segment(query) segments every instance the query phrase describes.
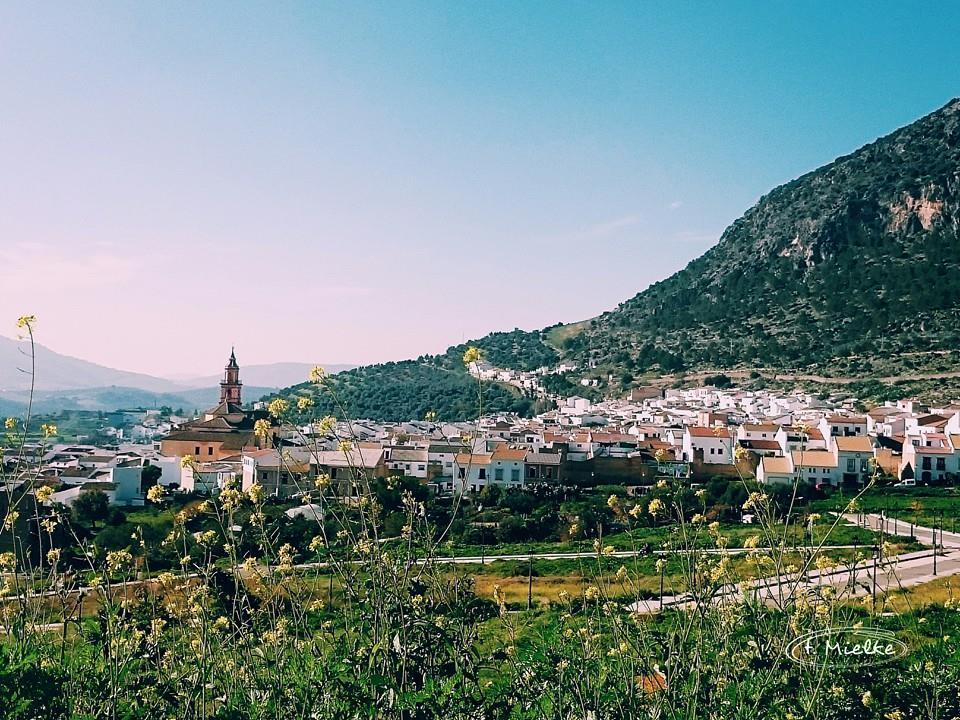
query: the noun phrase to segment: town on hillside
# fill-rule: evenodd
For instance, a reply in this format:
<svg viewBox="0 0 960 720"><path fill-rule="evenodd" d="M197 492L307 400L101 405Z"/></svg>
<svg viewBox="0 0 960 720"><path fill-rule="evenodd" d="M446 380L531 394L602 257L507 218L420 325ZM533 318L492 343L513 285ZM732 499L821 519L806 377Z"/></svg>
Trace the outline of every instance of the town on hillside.
<svg viewBox="0 0 960 720"><path fill-rule="evenodd" d="M765 485L792 485L796 479L825 494L839 487L861 488L875 475L901 487L954 484L960 474L960 402L936 408L906 399L859 412L855 398L826 401L804 391L789 394L710 387L675 389L647 386L631 390L628 397L595 402L579 396L555 398L557 408L530 418L508 415L483 416L476 422L442 422L412 419L394 423L348 420L297 427L283 426L260 401L244 407L240 366L232 351L222 377L220 404L188 419L168 411L122 411L106 416L118 423L104 430L115 442L99 444L57 442L28 444L25 449L32 465L17 468L23 478L37 476L54 491L45 502L70 507L85 491L101 490L113 506L142 506L149 488L156 483L174 492L211 495L234 483L246 490L256 484L280 499L299 497L320 475L327 475L346 498L357 491L353 480L361 473L368 478L412 478L436 495L456 493L478 494L489 486L513 489L544 485L575 486L621 485L638 495L665 477L698 483L717 478L753 478ZM516 373L479 364L470 371L486 379L535 385L537 373ZM257 433L257 422L269 425L269 433Z"/></svg>

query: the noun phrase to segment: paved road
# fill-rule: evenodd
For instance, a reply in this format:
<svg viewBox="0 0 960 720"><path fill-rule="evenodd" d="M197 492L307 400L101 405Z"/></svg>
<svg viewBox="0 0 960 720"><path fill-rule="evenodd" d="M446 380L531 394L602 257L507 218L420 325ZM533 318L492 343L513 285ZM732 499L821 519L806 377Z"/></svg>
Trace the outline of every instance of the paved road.
<svg viewBox="0 0 960 720"><path fill-rule="evenodd" d="M813 593L825 586L833 586L841 596L856 597L916 586L939 578L960 574L960 534L944 533L942 543L939 530L935 531L940 552L935 555L932 548L934 529L914 525L914 535L922 543L931 545L931 549L900 555L876 565L871 557L851 569L841 568L810 572L806 577L782 576L754 581L748 584L746 590L733 586L722 587L713 600L718 601L742 598L745 593L773 605L782 605L792 597ZM659 599L640 601L631 606L632 610L643 613L657 612L662 608L680 608L692 604L688 595L672 595L663 597L662 604ZM874 513L863 516L851 515L842 516L848 523L861 525L876 530L892 525L892 521Z"/></svg>

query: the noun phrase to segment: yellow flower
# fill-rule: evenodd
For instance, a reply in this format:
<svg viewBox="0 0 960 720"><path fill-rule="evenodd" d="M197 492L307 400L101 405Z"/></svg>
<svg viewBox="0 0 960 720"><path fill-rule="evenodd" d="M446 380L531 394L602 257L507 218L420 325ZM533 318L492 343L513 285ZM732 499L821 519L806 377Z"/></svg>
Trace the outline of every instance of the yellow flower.
<svg viewBox="0 0 960 720"><path fill-rule="evenodd" d="M265 419L257 419L254 424L254 432L257 438L261 440L266 440L271 434L271 423Z"/></svg>
<svg viewBox="0 0 960 720"><path fill-rule="evenodd" d="M219 537L216 531L212 530L208 530L200 534L199 539L198 537L199 542L205 545L210 546L217 542Z"/></svg>
<svg viewBox="0 0 960 720"><path fill-rule="evenodd" d="M21 514L17 511L8 511L3 523L3 530L11 530L15 525Z"/></svg>
<svg viewBox="0 0 960 720"><path fill-rule="evenodd" d="M579 523L575 522L571 524L568 532L571 537L578 535L580 531Z"/></svg>
<svg viewBox="0 0 960 720"><path fill-rule="evenodd" d="M325 435L330 433L336 425L336 418L332 416L326 416L318 422L314 424L314 430L316 434Z"/></svg>
<svg viewBox="0 0 960 720"><path fill-rule="evenodd" d="M861 702L865 707L869 707L872 703L872 693L868 690L863 693L861 697Z"/></svg>
<svg viewBox="0 0 960 720"><path fill-rule="evenodd" d="M289 402L283 398L275 398L268 406L268 410L271 415L279 419L289 411Z"/></svg>
<svg viewBox="0 0 960 720"><path fill-rule="evenodd" d="M248 496L253 503L257 505L261 504L263 502L265 495L265 489L258 483L254 483L247 491Z"/></svg>
<svg viewBox="0 0 960 720"><path fill-rule="evenodd" d="M591 585L585 589L584 594L585 598L589 601L593 601L597 600L600 596L600 591L598 587Z"/></svg>
<svg viewBox="0 0 960 720"><path fill-rule="evenodd" d="M602 550L602 554L606 556L612 556L615 552L615 547L611 545L606 545Z"/></svg>
<svg viewBox="0 0 960 720"><path fill-rule="evenodd" d="M348 441L345 440L338 443L338 450L343 453L348 453L352 448L352 444Z"/></svg>
<svg viewBox="0 0 960 720"><path fill-rule="evenodd" d="M194 459L192 455L184 455L181 459L180 464L182 468L186 468L190 466L194 463Z"/></svg>
<svg viewBox="0 0 960 720"><path fill-rule="evenodd" d="M4 552L0 554L0 570L5 571L13 571L16 567L16 557L13 552Z"/></svg>
<svg viewBox="0 0 960 720"><path fill-rule="evenodd" d="M620 501L618 496L612 493L608 498L607 503L608 507L614 510L618 510Z"/></svg>
<svg viewBox="0 0 960 720"><path fill-rule="evenodd" d="M36 316L32 315L25 315L18 318L16 325L18 329L25 329L32 330L36 323Z"/></svg>
<svg viewBox="0 0 960 720"><path fill-rule="evenodd" d="M692 518L691 522L696 525L702 524L705 520L705 516L703 514L697 513Z"/></svg>
<svg viewBox="0 0 960 720"><path fill-rule="evenodd" d="M621 565L616 573L616 577L618 581L623 582L627 579L627 570L625 566Z"/></svg>
<svg viewBox="0 0 960 720"><path fill-rule="evenodd" d="M463 358L463 363L468 366L477 363L481 358L481 351L476 347L471 346L465 351Z"/></svg>
<svg viewBox="0 0 960 720"><path fill-rule="evenodd" d="M650 502L648 506L648 510L649 514L655 518L664 511L664 505L662 501L657 498L653 498Z"/></svg>
<svg viewBox="0 0 960 720"><path fill-rule="evenodd" d="M16 418L12 417L7 417L4 422L4 426L6 430L14 430L17 426L18 422Z"/></svg>
<svg viewBox="0 0 960 720"><path fill-rule="evenodd" d="M41 425L41 431L45 439L57 435L58 429L56 425L52 423L46 423Z"/></svg>
<svg viewBox="0 0 960 720"><path fill-rule="evenodd" d="M53 489L49 486L44 485L38 488L35 492L35 497L37 502L41 503L45 503L49 501L53 494Z"/></svg>
<svg viewBox="0 0 960 720"><path fill-rule="evenodd" d="M657 463L662 463L666 457L666 453L662 448L658 448L654 453L654 457Z"/></svg>
<svg viewBox="0 0 960 720"><path fill-rule="evenodd" d="M311 369L309 376L310 381L321 385L325 383L329 376L326 370L320 366L316 366Z"/></svg>
<svg viewBox="0 0 960 720"><path fill-rule="evenodd" d="M47 553L47 560L50 565L56 565L60 558L61 550L57 548L51 548Z"/></svg>
<svg viewBox="0 0 960 720"><path fill-rule="evenodd" d="M108 551L106 559L108 569L112 572L123 570L131 564L133 560L131 553L128 550Z"/></svg>
<svg viewBox="0 0 960 720"><path fill-rule="evenodd" d="M150 487L147 492L147 499L151 502L156 503L160 503L163 499L166 493L165 488L158 484Z"/></svg>
<svg viewBox="0 0 960 720"><path fill-rule="evenodd" d="M309 397L300 397L297 402L297 407L299 411L304 411L311 407L315 405L313 398Z"/></svg>
<svg viewBox="0 0 960 720"><path fill-rule="evenodd" d="M331 479L329 475L325 473L320 473L315 477L314 483L317 489L324 489L330 485Z"/></svg>
<svg viewBox="0 0 960 720"><path fill-rule="evenodd" d="M894 710L885 714L886 720L902 720L903 716L900 710Z"/></svg>

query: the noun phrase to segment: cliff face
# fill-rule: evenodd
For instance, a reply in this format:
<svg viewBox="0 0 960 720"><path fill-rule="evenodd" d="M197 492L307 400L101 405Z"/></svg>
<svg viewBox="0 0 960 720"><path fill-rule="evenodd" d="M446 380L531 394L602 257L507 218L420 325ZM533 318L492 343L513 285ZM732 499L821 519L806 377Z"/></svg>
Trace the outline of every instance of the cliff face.
<svg viewBox="0 0 960 720"><path fill-rule="evenodd" d="M672 366L814 363L849 354L957 347L960 308L960 100L953 100L941 109L826 166L771 191L724 232L716 246L682 270L592 321L568 346L568 354L604 362L631 362L638 370L656 364Z"/></svg>

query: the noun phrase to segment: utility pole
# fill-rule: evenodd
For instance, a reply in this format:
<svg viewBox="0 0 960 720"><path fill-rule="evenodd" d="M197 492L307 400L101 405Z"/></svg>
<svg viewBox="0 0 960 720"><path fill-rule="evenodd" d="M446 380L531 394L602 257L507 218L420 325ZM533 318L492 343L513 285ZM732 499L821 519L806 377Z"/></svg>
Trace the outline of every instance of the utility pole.
<svg viewBox="0 0 960 720"><path fill-rule="evenodd" d="M665 563L661 565L660 572L659 585L660 589L659 598L659 608L662 613L663 608L664 586L664 571Z"/></svg>
<svg viewBox="0 0 960 720"><path fill-rule="evenodd" d="M878 545L875 550L874 555L873 580L872 596L873 608L877 607L876 606L877 582L878 559L881 545Z"/></svg>
<svg viewBox="0 0 960 720"><path fill-rule="evenodd" d="M528 594L527 609L528 611L532 609L532 556L528 556Z"/></svg>

